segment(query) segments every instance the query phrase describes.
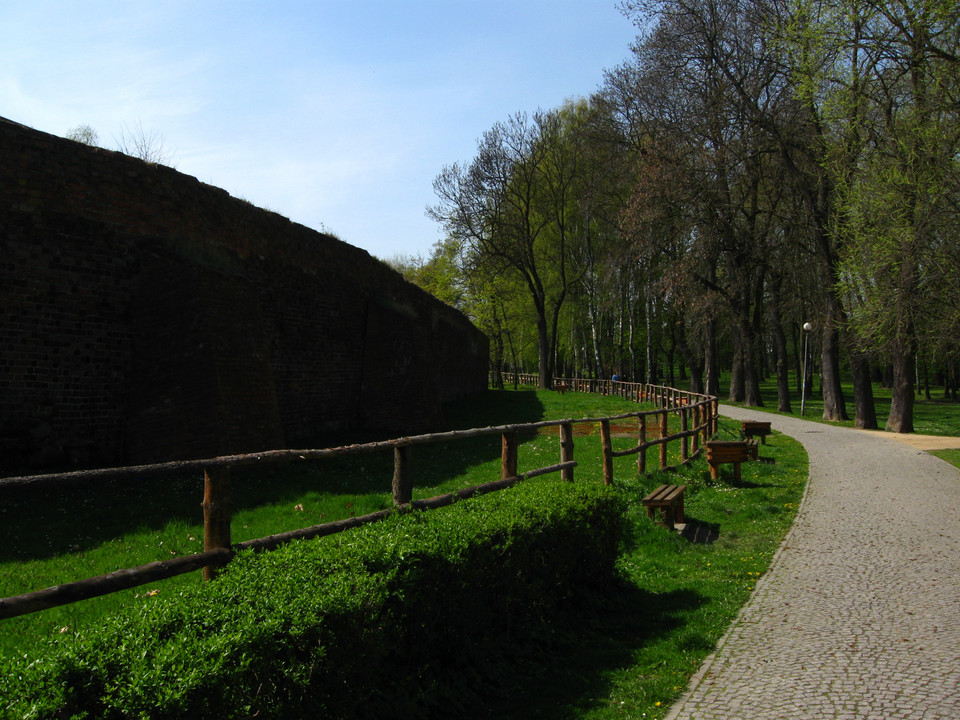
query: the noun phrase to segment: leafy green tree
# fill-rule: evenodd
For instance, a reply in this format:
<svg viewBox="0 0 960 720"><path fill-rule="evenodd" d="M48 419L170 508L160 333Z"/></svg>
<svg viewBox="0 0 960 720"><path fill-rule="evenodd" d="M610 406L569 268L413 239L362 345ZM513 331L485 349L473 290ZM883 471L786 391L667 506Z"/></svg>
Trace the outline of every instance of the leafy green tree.
<svg viewBox="0 0 960 720"><path fill-rule="evenodd" d="M955 246L958 155L960 151L960 127L956 99L960 94L960 7L940 0L896 0L892 2L866 2L871 13L858 50L871 60L864 98L869 118L869 140L855 181L846 187L851 224L841 266L843 287L858 302L851 314L851 326L864 346L881 349L891 357L893 370L892 401L886 429L898 432L912 432L916 362L924 333L935 335L947 328L938 324L938 308L960 308L958 297L941 291L950 285L941 271L950 261L949 247Z"/></svg>
<svg viewBox="0 0 960 720"><path fill-rule="evenodd" d="M565 198L577 169L576 159L565 152L564 133L567 128L558 112L537 112L532 117L520 112L486 132L480 142L476 158L467 166L457 164L444 168L433 184L440 201L427 212L443 225L448 235L466 248L494 273L513 273L522 281L534 308L539 352L538 368L541 387L549 387L552 382L559 317L570 288L578 281L580 269L572 264L576 244L582 241L565 212Z"/></svg>

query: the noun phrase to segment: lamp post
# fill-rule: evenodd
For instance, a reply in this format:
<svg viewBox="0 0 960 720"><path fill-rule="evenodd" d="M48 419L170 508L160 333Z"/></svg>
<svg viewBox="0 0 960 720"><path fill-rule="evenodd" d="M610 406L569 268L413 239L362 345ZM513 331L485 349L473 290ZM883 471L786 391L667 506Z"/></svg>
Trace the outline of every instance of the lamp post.
<svg viewBox="0 0 960 720"><path fill-rule="evenodd" d="M801 403L801 417L804 417L805 407L805 401L807 393L807 370L808 348L808 340L809 334L813 327L811 323L805 322L802 327L804 338L804 346L803 369Z"/></svg>

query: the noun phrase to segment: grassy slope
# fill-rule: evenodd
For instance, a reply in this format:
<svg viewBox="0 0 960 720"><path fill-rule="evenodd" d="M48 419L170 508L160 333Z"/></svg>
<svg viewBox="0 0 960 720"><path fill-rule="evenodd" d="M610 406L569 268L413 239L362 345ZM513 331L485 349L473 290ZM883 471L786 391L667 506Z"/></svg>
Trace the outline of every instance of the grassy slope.
<svg viewBox="0 0 960 720"><path fill-rule="evenodd" d="M662 716L745 601L792 521L806 478L806 457L798 444L776 435L762 453L776 459L776 465L752 463L744 467L742 486L712 485L703 460L677 474L637 476L634 456L616 460L616 483L635 503L630 543L621 560L622 581L599 596L579 596L556 622L551 636L525 642L496 676L488 708L470 714L504 718L589 718ZM4 500L5 543L0 551L0 593L7 595L200 549L200 478L173 478L124 490L117 487L85 488L57 494L23 492ZM378 509L390 503L391 456L385 455L311 465L293 465L268 473L235 476L235 541ZM610 415L638 409L625 400L570 393L564 395L525 390L497 393L461 406L448 418L453 428L558 418ZM199 582L198 574L0 623L0 653L27 652L36 637L53 635L64 643L102 614L126 603L150 602L150 592L175 593L180 583ZM416 495L422 497L499 477L499 438L493 437L414 449ZM713 543L694 543L648 521L638 499L662 482L688 482L687 514ZM520 450L520 471L558 462L558 441L554 430L525 438ZM599 438L595 430L576 436L577 482L601 482ZM621 433L613 439L618 450L635 441ZM648 468L656 464L655 452L649 453ZM722 432L734 436L730 424Z"/></svg>

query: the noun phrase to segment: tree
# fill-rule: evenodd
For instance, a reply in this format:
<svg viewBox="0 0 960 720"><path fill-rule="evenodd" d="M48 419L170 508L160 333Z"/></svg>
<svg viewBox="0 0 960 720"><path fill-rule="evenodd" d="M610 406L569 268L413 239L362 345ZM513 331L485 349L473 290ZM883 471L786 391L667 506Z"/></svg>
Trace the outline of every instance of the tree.
<svg viewBox="0 0 960 720"><path fill-rule="evenodd" d="M576 244L582 240L567 216L565 207L566 195L577 170L576 158L570 155L563 144L568 127L558 112L537 112L532 117L520 112L484 133L474 160L467 167L457 164L444 168L433 184L440 202L428 209L428 214L443 225L449 237L463 244L493 273L515 273L525 286L535 312L539 354L539 375L541 387L550 387L553 375L557 332L561 310L571 288L578 280L580 270L571 264Z"/></svg>
<svg viewBox="0 0 960 720"><path fill-rule="evenodd" d="M426 261L421 257L397 256L384 262L405 277L403 278L415 284L446 304L465 311L467 302L467 291L465 287L461 264L458 257L459 251L456 243L448 240L439 242L435 245L432 253Z"/></svg>
<svg viewBox="0 0 960 720"><path fill-rule="evenodd" d="M172 166L173 153L165 147L164 136L155 130L145 130L139 120L135 126L122 125L119 137L114 137L118 151L149 163Z"/></svg>
<svg viewBox="0 0 960 720"><path fill-rule="evenodd" d="M675 219L647 234L647 241L677 248L667 253L674 272L689 273L701 286L701 295L723 303L730 322L734 350L730 398L761 406L759 387L763 350L764 305L769 299L765 290L774 244L785 236L778 228L778 209L783 193L783 171L777 144L753 121L758 109L773 118L790 99L776 61L765 49L765 21L742 0L664 0L660 2L627 4L631 13L655 11L659 22L637 43L634 93L642 110L632 114L646 130L648 151L660 153L659 165L671 168L671 188L653 191L677 196ZM656 206L649 189L637 203L647 210ZM712 338L706 337L705 353L712 350ZM700 316L709 317L711 308L703 307Z"/></svg>
<svg viewBox="0 0 960 720"><path fill-rule="evenodd" d="M870 14L859 45L870 60L863 101L869 109L868 142L856 180L847 187L848 213L852 220L841 266L843 286L856 300L851 326L864 346L883 349L891 357L893 370L892 401L886 428L896 432L912 432L916 361L925 327L937 332L937 307L960 307L957 296L942 293L940 269L950 261L948 247L955 246L958 154L960 150L960 133L956 100L960 91L960 8L940 0L899 0L883 3L866 1Z"/></svg>
<svg viewBox="0 0 960 720"><path fill-rule="evenodd" d="M99 138L98 133L89 125L83 124L77 126L69 131L65 136L68 139L94 147L99 146Z"/></svg>

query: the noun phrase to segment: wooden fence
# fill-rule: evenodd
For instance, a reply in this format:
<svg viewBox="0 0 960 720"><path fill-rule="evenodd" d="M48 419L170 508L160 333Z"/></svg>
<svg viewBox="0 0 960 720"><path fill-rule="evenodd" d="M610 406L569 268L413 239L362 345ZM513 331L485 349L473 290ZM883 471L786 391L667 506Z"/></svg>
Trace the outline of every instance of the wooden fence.
<svg viewBox="0 0 960 720"><path fill-rule="evenodd" d="M412 436L377 442L313 450L279 450L198 460L0 479L0 492L8 487L29 486L53 487L70 483L89 483L108 480L132 480L190 472L203 472L204 552L173 558L16 596L0 599L0 619L18 616L127 589L202 569L209 580L241 550L269 550L292 540L326 536L383 519L396 512L441 507L468 497L502 489L528 478L558 472L568 482L574 479L574 426L599 424L602 450L604 483L613 483L613 458L637 454L638 473L647 471L647 449L659 446L659 468L667 469L667 444L679 441L681 464L690 460L716 431L718 399L664 387L631 383L558 379L559 383L576 391L622 394L639 402L652 402L658 409L607 417L543 421ZM394 508L234 544L231 540L230 476L233 468L293 461L316 461L331 457L392 451L394 462L392 484ZM490 435L501 435L501 479L428 499L412 500L414 481L410 468L410 448L415 446ZM518 473L519 434L552 427L559 428L559 463ZM612 451L611 421L632 419L637 421L637 446L621 451ZM679 414L681 432L668 435L668 416ZM655 426L658 431L655 439L649 431Z"/></svg>

